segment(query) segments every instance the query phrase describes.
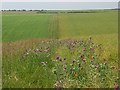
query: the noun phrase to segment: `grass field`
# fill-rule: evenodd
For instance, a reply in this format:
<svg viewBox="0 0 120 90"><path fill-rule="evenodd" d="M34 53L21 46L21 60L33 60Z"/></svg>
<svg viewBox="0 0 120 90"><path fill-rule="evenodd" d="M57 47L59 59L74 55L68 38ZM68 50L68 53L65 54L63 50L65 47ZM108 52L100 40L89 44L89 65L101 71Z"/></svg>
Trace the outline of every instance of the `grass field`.
<svg viewBox="0 0 120 90"><path fill-rule="evenodd" d="M118 22L117 24L118 17L117 11L111 10L105 11L96 11L96 13L86 13L68 14L64 13L64 14L42 14L30 13L32 14L25 13L21 14L15 13L14 14L10 13L3 13L2 18L3 19L2 24L3 29L2 33L3 37L3 49L2 47L3 55L3 87L9 87L35 88L63 88L73 88L77 87L84 88L106 88L110 87L113 88L118 85L119 80L118 75L118 34Z"/></svg>
<svg viewBox="0 0 120 90"><path fill-rule="evenodd" d="M37 15L31 14L33 15L26 14L28 15L24 14L26 15L20 15L16 14L18 15L14 14L16 15L3 15L3 41L14 41L24 39L40 38L48 38L49 34L48 30L49 20L51 16L52 15Z"/></svg>

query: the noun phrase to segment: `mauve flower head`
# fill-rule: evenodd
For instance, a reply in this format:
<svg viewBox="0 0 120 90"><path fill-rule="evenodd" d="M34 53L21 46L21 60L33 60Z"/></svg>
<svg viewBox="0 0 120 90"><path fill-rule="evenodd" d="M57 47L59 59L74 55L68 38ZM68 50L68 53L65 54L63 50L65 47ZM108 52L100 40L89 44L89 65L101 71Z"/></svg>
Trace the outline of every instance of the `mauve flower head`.
<svg viewBox="0 0 120 90"><path fill-rule="evenodd" d="M56 59L59 59L59 56L57 56Z"/></svg>
<svg viewBox="0 0 120 90"><path fill-rule="evenodd" d="M58 90L61 90L60 86L58 86Z"/></svg>
<svg viewBox="0 0 120 90"><path fill-rule="evenodd" d="M117 84L115 87L115 90L119 90L119 86Z"/></svg>

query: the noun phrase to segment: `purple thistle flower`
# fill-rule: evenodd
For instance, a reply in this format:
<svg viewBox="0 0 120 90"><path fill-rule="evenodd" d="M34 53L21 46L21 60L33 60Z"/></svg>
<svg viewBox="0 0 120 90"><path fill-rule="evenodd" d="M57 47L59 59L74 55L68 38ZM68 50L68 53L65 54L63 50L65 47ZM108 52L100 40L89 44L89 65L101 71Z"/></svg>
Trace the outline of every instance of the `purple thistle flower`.
<svg viewBox="0 0 120 90"><path fill-rule="evenodd" d="M62 61L62 59L60 58L61 63Z"/></svg>
<svg viewBox="0 0 120 90"><path fill-rule="evenodd" d="M81 55L82 61L84 59L84 55Z"/></svg>
<svg viewBox="0 0 120 90"><path fill-rule="evenodd" d="M75 60L71 61L74 63L75 63Z"/></svg>
<svg viewBox="0 0 120 90"><path fill-rule="evenodd" d="M59 56L57 56L56 59L59 59Z"/></svg>
<svg viewBox="0 0 120 90"><path fill-rule="evenodd" d="M119 90L119 86L117 84L115 87L115 90Z"/></svg>
<svg viewBox="0 0 120 90"><path fill-rule="evenodd" d="M66 60L66 58L63 59Z"/></svg>
<svg viewBox="0 0 120 90"><path fill-rule="evenodd" d="M58 90L61 90L60 86L58 86Z"/></svg>

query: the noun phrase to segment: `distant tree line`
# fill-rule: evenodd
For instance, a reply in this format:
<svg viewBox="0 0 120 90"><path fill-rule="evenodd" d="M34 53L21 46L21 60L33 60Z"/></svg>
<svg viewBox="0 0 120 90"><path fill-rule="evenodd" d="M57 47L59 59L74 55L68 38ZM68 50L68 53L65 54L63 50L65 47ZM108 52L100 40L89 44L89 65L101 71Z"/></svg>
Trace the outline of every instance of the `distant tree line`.
<svg viewBox="0 0 120 90"><path fill-rule="evenodd" d="M54 14L61 13L97 13L94 11L74 11L76 10L68 11L70 10L66 11L68 10L64 11L56 11L58 10L53 11L55 10L49 11L45 10L47 11L39 11L36 13L56 13Z"/></svg>
<svg viewBox="0 0 120 90"><path fill-rule="evenodd" d="M96 13L96 10L42 10L44 9L40 10L28 10L24 9L18 10L14 9L11 9L7 10L1 10L4 11L34 11L39 14L40 13L51 13L55 14L62 13ZM120 10L118 9L114 8L116 9L102 9L105 10Z"/></svg>
<svg viewBox="0 0 120 90"><path fill-rule="evenodd" d="M50 13L54 14L63 13L95 13L95 11L83 11L69 10L61 10L63 11L57 10L42 10L44 9L40 10L28 10L24 9L20 10L12 9L14 10L8 9L10 10L1 10L4 11L34 11L39 14L40 13L47 13L45 14Z"/></svg>
<svg viewBox="0 0 120 90"><path fill-rule="evenodd" d="M4 11L48 11L46 10L32 10L20 9L21 10L15 9L10 9L8 10L1 10Z"/></svg>

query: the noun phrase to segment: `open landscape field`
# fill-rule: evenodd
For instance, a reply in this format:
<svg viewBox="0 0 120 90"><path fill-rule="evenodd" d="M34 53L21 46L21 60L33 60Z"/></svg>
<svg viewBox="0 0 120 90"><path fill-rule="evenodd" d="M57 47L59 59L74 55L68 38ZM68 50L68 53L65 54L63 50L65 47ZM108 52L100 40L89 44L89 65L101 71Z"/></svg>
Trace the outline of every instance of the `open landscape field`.
<svg viewBox="0 0 120 90"><path fill-rule="evenodd" d="M3 61L3 87L6 88L36 88L77 88L75 87L82 88L106 88L110 87L111 88L118 87L119 80L118 73L120 70L118 67L118 11L116 10L94 10L94 13L89 11L89 13L84 12L80 13L59 13L43 13L21 13L3 12L2 17L2 41L3 45L2 49L3 55L2 59ZM61 12L66 12L65 10Z"/></svg>

